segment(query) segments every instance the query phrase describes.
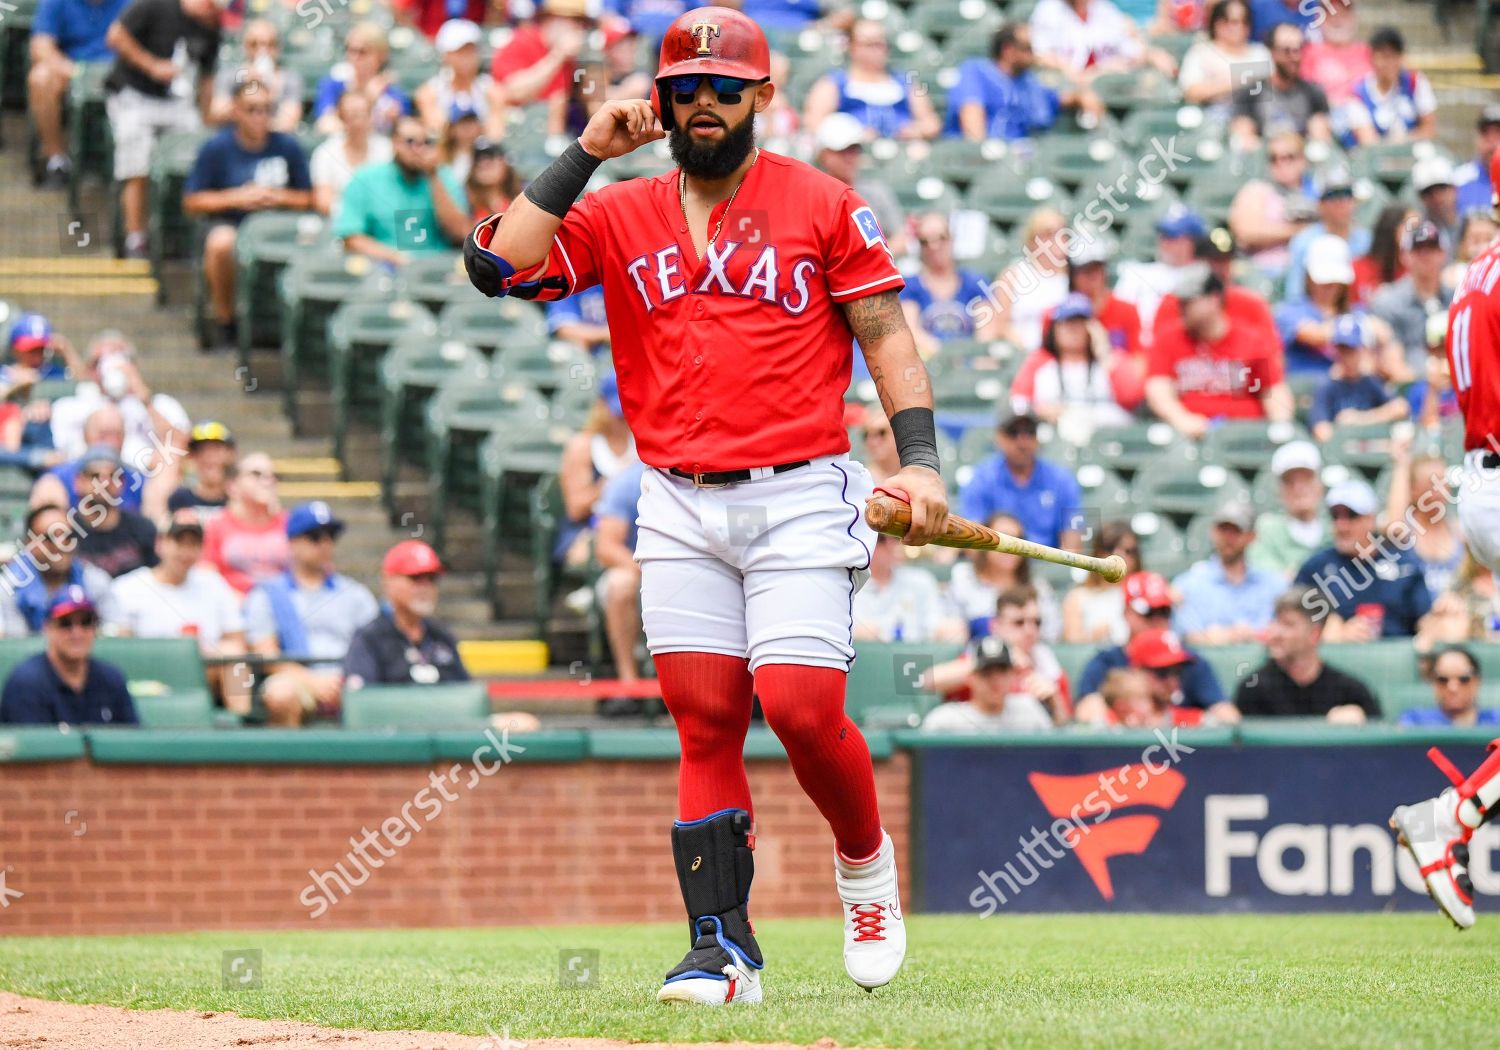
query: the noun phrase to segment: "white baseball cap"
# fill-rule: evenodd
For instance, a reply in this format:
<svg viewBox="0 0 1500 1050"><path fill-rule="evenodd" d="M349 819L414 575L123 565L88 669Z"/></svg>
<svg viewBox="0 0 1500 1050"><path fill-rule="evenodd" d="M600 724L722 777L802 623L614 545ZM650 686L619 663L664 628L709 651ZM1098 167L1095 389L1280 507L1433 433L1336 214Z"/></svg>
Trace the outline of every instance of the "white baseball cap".
<svg viewBox="0 0 1500 1050"><path fill-rule="evenodd" d="M1327 494L1324 502L1328 508L1344 507L1360 516L1368 516L1376 514L1379 506L1378 499L1372 487L1363 480L1351 479L1334 486Z"/></svg>
<svg viewBox="0 0 1500 1050"><path fill-rule="evenodd" d="M1321 456L1316 446L1310 442L1302 440L1295 440L1280 446L1273 455L1270 466L1273 475L1279 478L1290 471L1298 469L1307 469L1316 472L1321 470L1322 464Z"/></svg>
<svg viewBox="0 0 1500 1050"><path fill-rule="evenodd" d="M467 19L450 19L442 24L434 38L435 47L441 54L448 54L470 45L476 45L482 40L482 31L476 23Z"/></svg>
<svg viewBox="0 0 1500 1050"><path fill-rule="evenodd" d="M1324 234L1315 238L1308 246L1305 258L1305 269L1307 278L1319 284L1353 284L1355 277L1349 243L1342 238L1332 234Z"/></svg>
<svg viewBox="0 0 1500 1050"><path fill-rule="evenodd" d="M816 136L818 149L839 152L856 145L862 145L866 138L866 128L859 120L850 114L842 112L835 112L826 117L818 126Z"/></svg>
<svg viewBox="0 0 1500 1050"><path fill-rule="evenodd" d="M1451 186L1456 185L1453 165L1444 155L1433 155L1417 161L1413 168L1413 185L1418 195L1438 186Z"/></svg>

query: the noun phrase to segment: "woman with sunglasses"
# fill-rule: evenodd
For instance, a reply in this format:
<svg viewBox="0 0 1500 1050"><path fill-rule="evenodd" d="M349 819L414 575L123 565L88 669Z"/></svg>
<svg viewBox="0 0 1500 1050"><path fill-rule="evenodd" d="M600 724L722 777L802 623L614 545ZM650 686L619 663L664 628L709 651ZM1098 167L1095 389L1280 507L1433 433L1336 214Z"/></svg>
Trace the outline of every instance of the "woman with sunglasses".
<svg viewBox="0 0 1500 1050"><path fill-rule="evenodd" d="M835 842L835 884L844 917L844 969L863 988L881 987L895 978L906 955L893 843L882 827L869 748L844 711L854 597L868 570L874 538L861 512L874 487L868 471L848 457L844 396L851 373L851 337L857 340L893 429L902 467L886 484L909 498L913 517L904 542L920 547L942 531L948 517L929 382L898 299L903 282L875 213L856 190L822 171L757 146L755 118L773 102L769 48L759 24L737 11L709 6L682 14L664 35L652 103L607 100L575 143L530 183L506 214L480 222L464 243L470 279L482 293L554 300L599 284L603 289L622 406L644 464L637 518L642 624L682 746L678 820L670 832L694 943L657 992L660 1001L711 1004L761 1001L763 957L749 925L751 797L742 754L754 696L788 754L800 785L828 822ZM664 138L678 166L662 175L613 183L578 200L600 164Z"/></svg>
<svg viewBox="0 0 1500 1050"><path fill-rule="evenodd" d="M413 113L412 101L386 69L389 53L389 43L383 30L372 22L361 22L353 26L346 36L345 61L339 63L319 82L314 108L315 129L328 135L340 129L335 108L339 98L347 91L358 91L370 102L372 126L381 135L390 135L399 116Z"/></svg>
<svg viewBox="0 0 1500 1050"><path fill-rule="evenodd" d="M279 503L276 473L271 458L261 451L243 456L238 464L228 467L228 504L205 524L202 560L216 568L228 583L241 595L247 594L255 585L284 573L290 564L290 550L285 528L287 515Z"/></svg>
<svg viewBox="0 0 1500 1050"><path fill-rule="evenodd" d="M1411 708L1403 711L1399 719L1399 725L1421 727L1444 726L1472 727L1478 725L1500 725L1500 709L1479 707L1483 675L1482 668L1472 649L1461 645L1452 645L1440 651L1433 662L1431 682L1435 705L1431 708Z"/></svg>
<svg viewBox="0 0 1500 1050"><path fill-rule="evenodd" d="M521 192L521 176L511 164L502 145L482 136L473 143L472 161L465 184L467 196L467 209L472 219L477 222L487 216L506 211Z"/></svg>

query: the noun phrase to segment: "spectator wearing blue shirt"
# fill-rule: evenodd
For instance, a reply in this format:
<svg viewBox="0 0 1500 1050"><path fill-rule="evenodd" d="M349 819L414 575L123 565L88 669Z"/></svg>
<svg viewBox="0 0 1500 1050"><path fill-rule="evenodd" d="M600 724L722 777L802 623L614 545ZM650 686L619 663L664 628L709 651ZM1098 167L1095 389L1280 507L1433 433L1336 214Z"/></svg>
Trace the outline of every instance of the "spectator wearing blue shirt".
<svg viewBox="0 0 1500 1050"><path fill-rule="evenodd" d="M1431 708L1414 708L1403 711L1399 719L1399 725L1421 727L1495 725L1500 724L1500 709L1479 709L1478 703L1482 684L1482 669L1474 653L1464 646L1455 645L1440 650L1433 663L1431 680L1435 706Z"/></svg>
<svg viewBox="0 0 1500 1050"><path fill-rule="evenodd" d="M1272 31L1279 25L1290 24L1304 31L1311 29L1322 7L1318 4L1310 4L1302 0L1249 0L1252 38L1264 42L1270 47Z"/></svg>
<svg viewBox="0 0 1500 1050"><path fill-rule="evenodd" d="M66 723L72 725L135 725L139 722L123 675L117 667L91 658L99 620L96 606L82 587L67 586L51 603L45 620L45 649L14 667L0 692L0 723L42 725Z"/></svg>
<svg viewBox="0 0 1500 1050"><path fill-rule="evenodd" d="M1494 152L1500 145L1500 102L1482 107L1476 123L1475 159L1460 166L1455 173L1455 180L1458 184L1456 205L1461 215L1478 208L1487 213L1491 210L1494 190L1491 184L1489 166Z"/></svg>
<svg viewBox="0 0 1500 1050"><path fill-rule="evenodd" d="M594 285L581 292L546 304L546 314L549 331L555 339L571 343L592 354L608 348L610 339L605 310L604 294L601 286Z"/></svg>
<svg viewBox="0 0 1500 1050"><path fill-rule="evenodd" d="M1308 297L1307 280L1316 278L1308 273L1309 266L1308 257L1313 244L1330 234L1345 242L1350 260L1368 254L1372 243L1371 231L1354 223L1357 204L1353 184L1346 169L1339 168L1326 173L1317 184L1317 208L1319 221L1304 228L1291 239L1288 246L1289 257L1284 286L1284 299L1288 302L1298 302ZM1353 277L1351 261L1348 283L1352 283Z"/></svg>
<svg viewBox="0 0 1500 1050"><path fill-rule="evenodd" d="M1362 480L1349 480L1331 488L1325 500L1333 520L1334 546L1311 556L1298 572L1294 582L1319 588L1318 608L1308 610L1316 618L1326 617L1325 637L1331 642L1358 642L1414 636L1433 602L1426 584L1422 562L1408 546L1403 546L1374 529L1379 503L1371 486Z"/></svg>
<svg viewBox="0 0 1500 1050"><path fill-rule="evenodd" d="M695 6L683 0L604 0L602 7L603 11L625 18L635 32L654 41L660 41L674 20Z"/></svg>
<svg viewBox="0 0 1500 1050"><path fill-rule="evenodd" d="M246 637L253 652L266 657L288 657L297 662L274 663L264 685L263 695L269 724L295 727L314 715L329 719L339 712L343 679L342 667L356 633L380 614L375 597L365 586L333 570L335 543L346 527L323 500L299 504L288 513L285 529L289 540L291 567L287 572L257 585L247 596L245 607Z"/></svg>
<svg viewBox="0 0 1500 1050"><path fill-rule="evenodd" d="M943 213L931 212L917 218L915 231L920 253L920 268L915 274L907 275L900 299L920 354L926 357L937 352L942 343L952 340L995 340L1001 337L1002 326L999 317L991 310L984 325L978 325L968 306L977 299L983 300L987 293L987 282L978 272L958 267L954 259L949 221Z"/></svg>
<svg viewBox="0 0 1500 1050"><path fill-rule="evenodd" d="M64 507L52 504L34 506L27 515L24 548L0 569L0 634L6 637L24 637L41 633L53 599L72 585L81 587L103 617L108 627L120 622L120 612L112 596L112 580L108 573L88 563L77 555L78 529L74 519Z"/></svg>
<svg viewBox="0 0 1500 1050"><path fill-rule="evenodd" d="M41 0L36 9L29 42L30 67L27 76L28 107L39 141L39 154L44 163L44 180L47 185L61 186L66 184L71 167L62 132L62 112L69 86L79 63L112 61L114 54L106 42L108 28L119 16L129 0Z"/></svg>
<svg viewBox="0 0 1500 1050"><path fill-rule="evenodd" d="M638 537L637 518L644 464L638 461L622 469L609 480L595 508L595 557L604 570L598 585L598 597L603 607L606 633L617 678L625 683L640 679L635 649L643 630L639 602L641 580L640 567L633 557ZM613 716L639 713L645 705L639 700L612 699L602 702L601 714Z"/></svg>
<svg viewBox="0 0 1500 1050"><path fill-rule="evenodd" d="M948 95L948 115L944 133L977 142L989 139L1010 140L1035 138L1052 128L1065 101L1057 92L1039 81L1033 69L1035 62L1029 27L1025 22L1010 22L998 29L992 40L989 59L971 58L960 65L957 83ZM1090 91L1068 96L1067 103L1095 112L1102 108Z"/></svg>
<svg viewBox="0 0 1500 1050"><path fill-rule="evenodd" d="M970 520L987 521L996 513L1009 513L1023 524L1026 540L1080 551L1081 491L1068 469L1038 458L1038 419L1029 413L1014 413L1004 419L996 432L999 453L976 466L968 484L960 490L959 513Z"/></svg>
<svg viewBox="0 0 1500 1050"><path fill-rule="evenodd" d="M884 26L878 21L863 19L854 22L849 34L849 59L847 68L835 68L814 83L808 91L802 120L803 127L816 128L834 111L852 115L877 138L930 139L939 134L941 123L927 93L918 90L910 77L892 71L889 65L889 44Z"/></svg>
<svg viewBox="0 0 1500 1050"><path fill-rule="evenodd" d="M1322 235L1307 246L1298 265L1305 266L1304 293L1300 298L1286 300L1277 306L1274 316L1277 329L1285 348L1285 369L1288 374L1326 373L1335 356L1332 342L1334 325L1339 317L1351 312L1351 289L1355 275L1347 243L1335 235Z"/></svg>
<svg viewBox="0 0 1500 1050"><path fill-rule="evenodd" d="M386 69L389 53L389 43L383 30L373 22L362 22L352 26L346 36L345 61L336 65L318 84L313 109L316 130L329 135L341 130L336 107L339 98L348 90L358 91L371 101L371 125L378 134L391 135L399 118L414 113L413 102Z"/></svg>
<svg viewBox="0 0 1500 1050"><path fill-rule="evenodd" d="M746 0L741 6L742 11L765 30L785 34L799 31L811 27L818 20L820 13L820 0Z"/></svg>
<svg viewBox="0 0 1500 1050"><path fill-rule="evenodd" d="M237 346L234 316L236 271L235 250L238 224L252 212L281 209L308 210L314 206L307 154L293 135L269 130L276 103L269 89L259 80L243 79L234 86L232 124L204 143L184 184L183 211L210 223L204 237L202 267L209 295L211 316L216 331L212 346L226 351Z"/></svg>
<svg viewBox="0 0 1500 1050"><path fill-rule="evenodd" d="M1245 555L1254 538L1255 510L1249 503L1235 499L1222 504L1213 515L1210 536L1215 555L1197 563L1172 582L1180 597L1173 624L1190 645L1221 645L1257 641L1271 619L1276 599L1286 586L1283 576L1252 566Z"/></svg>
<svg viewBox="0 0 1500 1050"><path fill-rule="evenodd" d="M1335 321L1332 341L1335 351L1335 360L1327 380L1315 390L1308 416L1313 435L1321 444L1332 438L1335 425L1356 425L1392 422L1405 418L1409 411L1407 401L1390 389L1387 383L1370 373L1367 360L1365 326L1359 315L1345 314Z"/></svg>
<svg viewBox="0 0 1500 1050"><path fill-rule="evenodd" d="M30 501L34 507L49 503L71 508L79 502L79 494L76 489L76 478L85 465L85 459L81 456L58 464L41 476L33 486ZM107 446L118 453L123 449L125 441L125 426L123 414L114 403L105 403L88 414L82 428L82 439L85 449ZM122 484L119 496L121 509L140 512L147 479L144 474L127 465L122 468Z"/></svg>

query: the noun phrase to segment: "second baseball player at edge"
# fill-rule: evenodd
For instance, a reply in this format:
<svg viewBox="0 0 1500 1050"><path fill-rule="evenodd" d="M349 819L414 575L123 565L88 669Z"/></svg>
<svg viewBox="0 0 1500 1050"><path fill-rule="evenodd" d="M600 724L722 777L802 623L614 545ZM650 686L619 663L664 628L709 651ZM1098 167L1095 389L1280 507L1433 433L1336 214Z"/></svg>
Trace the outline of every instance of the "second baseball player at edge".
<svg viewBox="0 0 1500 1050"><path fill-rule="evenodd" d="M652 100L608 101L577 139L504 213L481 221L464 244L470 280L486 295L551 300L602 285L621 402L645 464L637 522L643 626L681 747L677 817L669 837L690 928L687 955L665 975L660 1001L708 1004L761 1001L765 964L747 910L754 870L753 811L743 754L754 694L788 754L795 778L833 830L833 877L844 915L844 963L850 978L868 990L886 985L900 970L907 947L893 842L881 825L869 746L844 709L846 674L854 658L851 603L867 576L874 537L861 512L874 487L866 468L850 459L843 412L856 338L896 436L902 467L886 486L912 503L908 544L925 544L945 528L948 498L939 470L930 386L897 299L904 283L871 208L851 188L801 162L756 147L754 120L772 101L768 44L759 26L735 10L705 6L680 15L664 35ZM632 179L579 197L598 165L665 137L678 167L658 177Z"/></svg>

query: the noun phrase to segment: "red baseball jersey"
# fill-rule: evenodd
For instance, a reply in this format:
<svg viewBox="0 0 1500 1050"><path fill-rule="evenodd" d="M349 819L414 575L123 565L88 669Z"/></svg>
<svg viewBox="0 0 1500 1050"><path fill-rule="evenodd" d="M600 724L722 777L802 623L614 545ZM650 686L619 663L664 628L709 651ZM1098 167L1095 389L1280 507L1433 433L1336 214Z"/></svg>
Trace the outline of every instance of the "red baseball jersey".
<svg viewBox="0 0 1500 1050"><path fill-rule="evenodd" d="M1284 378L1280 343L1268 344L1256 329L1239 326L1231 321L1217 344L1192 339L1180 322L1158 336L1149 354L1147 378L1172 377L1183 406L1190 411L1208 418L1263 418L1262 396Z"/></svg>
<svg viewBox="0 0 1500 1050"><path fill-rule="evenodd" d="M614 184L587 195L566 215L544 267L524 276L530 280L561 279L538 298L557 299L597 284L603 289L621 401L641 459L651 466L705 472L769 466L849 451L842 399L850 381L853 338L840 304L904 287L873 211L852 188L802 162L762 150L727 211L723 202L710 215L709 232L723 219L721 234L699 262L680 203L678 172Z"/></svg>
<svg viewBox="0 0 1500 1050"><path fill-rule="evenodd" d="M1500 295L1496 292L1500 279L1500 242L1484 251L1470 263L1451 303L1447 339L1447 351L1452 383L1465 424L1465 450L1494 449L1500 442Z"/></svg>

